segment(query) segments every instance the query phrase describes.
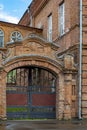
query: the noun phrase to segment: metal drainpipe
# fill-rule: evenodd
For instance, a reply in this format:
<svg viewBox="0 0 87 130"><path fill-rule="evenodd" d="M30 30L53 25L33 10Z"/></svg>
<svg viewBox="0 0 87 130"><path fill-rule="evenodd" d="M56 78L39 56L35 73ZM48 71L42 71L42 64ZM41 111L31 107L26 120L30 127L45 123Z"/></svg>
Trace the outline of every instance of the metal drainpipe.
<svg viewBox="0 0 87 130"><path fill-rule="evenodd" d="M82 119L82 114L81 116L82 112L82 108L81 110L82 104L82 100L81 102L82 98L82 78L81 80L82 76L82 0L80 0L80 41L79 54L79 61L80 59L79 64L79 114L78 112L79 119Z"/></svg>

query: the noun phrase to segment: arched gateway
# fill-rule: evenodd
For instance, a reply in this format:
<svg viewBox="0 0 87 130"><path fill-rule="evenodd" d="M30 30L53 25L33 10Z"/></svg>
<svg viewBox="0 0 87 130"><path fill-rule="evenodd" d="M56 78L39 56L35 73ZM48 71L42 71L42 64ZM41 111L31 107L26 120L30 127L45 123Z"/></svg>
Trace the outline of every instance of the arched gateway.
<svg viewBox="0 0 87 130"><path fill-rule="evenodd" d="M7 70L8 70L7 74L6 87L6 95L7 113L7 118L13 119L18 118L56 118L56 87L58 79L58 75L59 71L55 66L50 63L49 58L47 62L46 59L39 61L40 59L33 57L28 58L30 57L26 58L25 57L26 63L23 59L17 60L15 63L15 59L13 63L11 63ZM37 61L35 60L36 58L37 60Z"/></svg>
<svg viewBox="0 0 87 130"><path fill-rule="evenodd" d="M21 41L17 42L17 41L10 43L7 44L7 48L8 46L7 52L3 53L1 51L0 56L0 85L1 89L0 94L0 114L2 117L13 118L11 119L18 118L54 118L61 119L65 118L70 119L72 115L71 111L71 104L72 102L71 97L72 77L72 73L76 72L75 71L73 67L73 60L72 56L64 56L62 60L58 59L57 56L57 52L59 47L54 43L50 43L39 37L31 34L25 39ZM67 92L69 92L68 94L67 96Z"/></svg>
<svg viewBox="0 0 87 130"><path fill-rule="evenodd" d="M7 117L10 118L56 118L56 80L57 78L55 74L50 71L40 67L30 66L23 66L10 71L7 75L7 86L6 84L7 90L7 110Z"/></svg>

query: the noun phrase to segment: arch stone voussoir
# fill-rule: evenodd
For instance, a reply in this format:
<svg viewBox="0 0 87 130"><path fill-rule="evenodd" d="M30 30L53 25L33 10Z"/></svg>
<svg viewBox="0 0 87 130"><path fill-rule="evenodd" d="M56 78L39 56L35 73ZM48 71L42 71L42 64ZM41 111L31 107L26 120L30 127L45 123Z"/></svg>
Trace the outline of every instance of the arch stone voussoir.
<svg viewBox="0 0 87 130"><path fill-rule="evenodd" d="M24 66L37 66L49 69L53 71L57 74L61 71L62 71L62 66L57 62L49 58L43 58L45 57L41 58L43 57L34 56L26 57L26 56L22 58L20 57L9 60L8 61L4 63L4 68L6 72L8 72L13 69Z"/></svg>

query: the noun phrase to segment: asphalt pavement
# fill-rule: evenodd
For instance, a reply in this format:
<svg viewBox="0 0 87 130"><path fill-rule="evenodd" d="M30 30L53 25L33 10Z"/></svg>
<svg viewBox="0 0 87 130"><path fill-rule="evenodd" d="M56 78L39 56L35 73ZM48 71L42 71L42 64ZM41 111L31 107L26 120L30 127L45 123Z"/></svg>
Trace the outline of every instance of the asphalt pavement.
<svg viewBox="0 0 87 130"><path fill-rule="evenodd" d="M21 120L22 121L14 120L15 121L9 120L11 121L6 121L2 122L1 121L0 130L87 130L87 120L80 120L66 121L50 120L25 120L27 121L23 120L25 121Z"/></svg>

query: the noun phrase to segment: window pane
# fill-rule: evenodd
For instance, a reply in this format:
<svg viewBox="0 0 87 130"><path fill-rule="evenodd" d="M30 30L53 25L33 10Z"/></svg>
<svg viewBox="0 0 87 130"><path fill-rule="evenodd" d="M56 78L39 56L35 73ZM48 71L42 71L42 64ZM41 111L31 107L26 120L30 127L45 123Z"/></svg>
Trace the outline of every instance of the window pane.
<svg viewBox="0 0 87 130"><path fill-rule="evenodd" d="M52 41L52 16L51 14L48 18L48 40L51 41Z"/></svg>
<svg viewBox="0 0 87 130"><path fill-rule="evenodd" d="M12 42L22 40L22 36L20 32L14 31L16 32L13 32L11 36L11 40Z"/></svg>
<svg viewBox="0 0 87 130"><path fill-rule="evenodd" d="M0 30L0 47L3 47L4 45L4 34L2 30Z"/></svg>
<svg viewBox="0 0 87 130"><path fill-rule="evenodd" d="M0 47L3 47L3 37L0 36Z"/></svg>
<svg viewBox="0 0 87 130"><path fill-rule="evenodd" d="M64 3L62 3L59 8L59 31L60 35L63 35L64 33Z"/></svg>

